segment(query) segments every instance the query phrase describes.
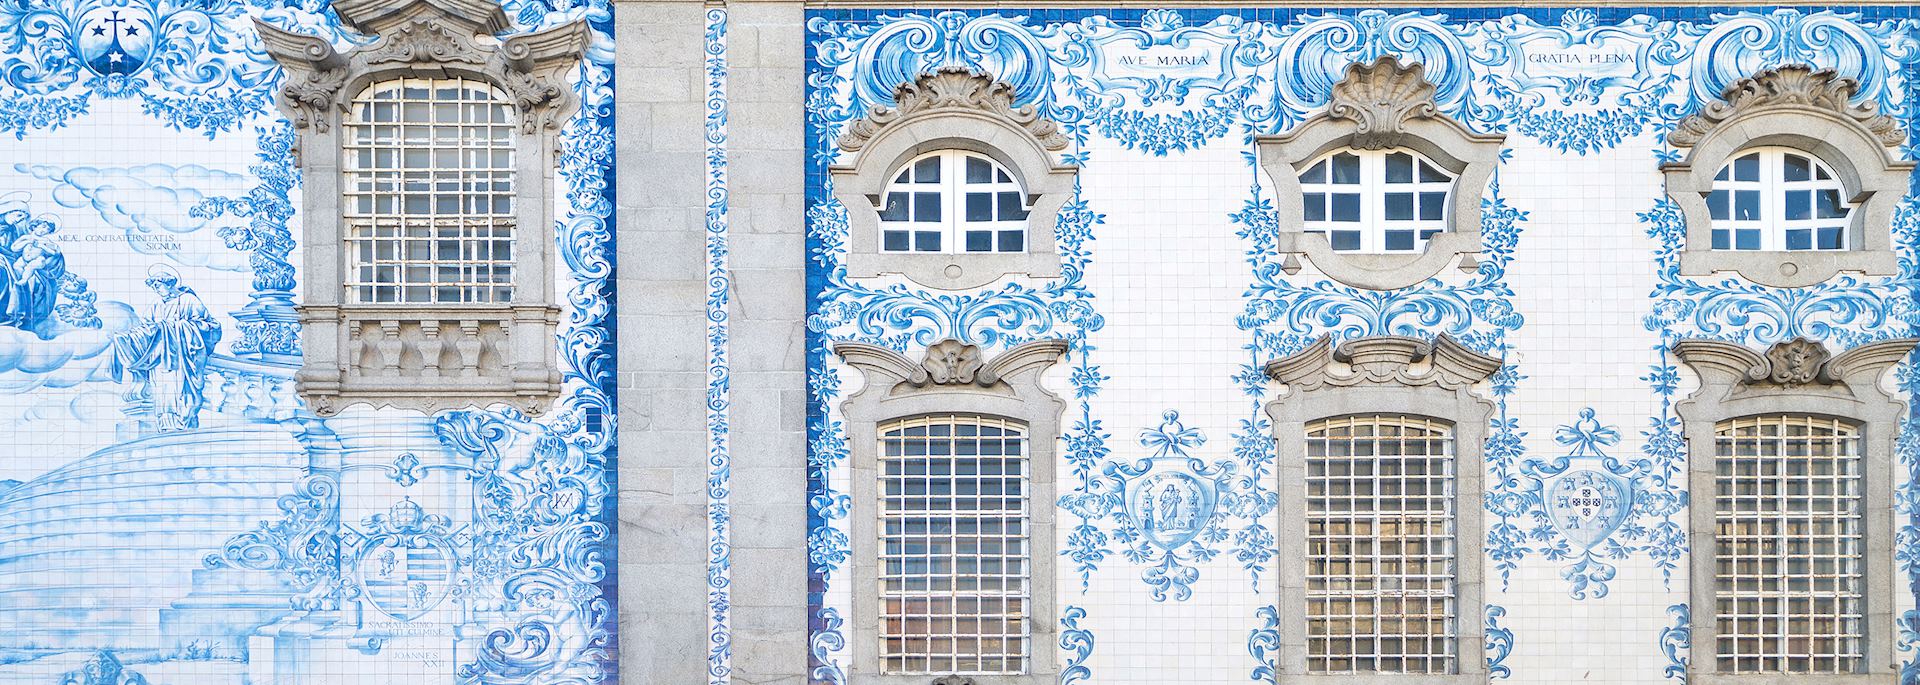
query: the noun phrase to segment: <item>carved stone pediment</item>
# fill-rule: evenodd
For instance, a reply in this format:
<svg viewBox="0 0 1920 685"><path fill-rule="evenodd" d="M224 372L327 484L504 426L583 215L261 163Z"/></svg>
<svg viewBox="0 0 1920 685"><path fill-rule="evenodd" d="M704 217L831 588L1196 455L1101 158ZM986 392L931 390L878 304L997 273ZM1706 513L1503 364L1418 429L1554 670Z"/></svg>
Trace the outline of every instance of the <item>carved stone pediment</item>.
<svg viewBox="0 0 1920 685"><path fill-rule="evenodd" d="M865 117L851 123L838 140L840 148L851 153L859 151L886 129L919 116L948 112L977 112L1012 123L1025 130L1045 149L1056 151L1067 149L1068 141L1053 121L1042 118L1032 106L1015 107L1013 87L984 73L977 73L961 67L943 67L934 72L922 74L913 81L899 85L895 92L895 107L873 107Z"/></svg>
<svg viewBox="0 0 1920 685"><path fill-rule="evenodd" d="M1851 78L1842 77L1833 69L1816 69L1805 65L1786 65L1745 77L1728 88L1721 101L1707 104L1701 111L1681 121L1668 136L1668 144L1677 147L1693 147L1726 122L1752 114L1781 109L1813 109L1839 116L1843 120L1858 124L1886 147L1898 147L1907 136L1899 121L1877 112L1877 106L1871 103L1856 105L1850 102L1859 85Z"/></svg>
<svg viewBox="0 0 1920 685"><path fill-rule="evenodd" d="M557 130L571 109L571 94L564 72L582 58L590 35L584 19L525 34L503 37L494 35L512 28L500 5L490 0L339 0L333 4L344 25L376 39L343 53L323 38L282 30L256 18L255 24L267 52L289 72L279 103L297 128L327 132L349 105L348 89L360 87L383 74L417 69L444 70L489 81L509 92L520 116L522 133Z"/></svg>
<svg viewBox="0 0 1920 685"><path fill-rule="evenodd" d="M934 679L930 685L974 685L975 681L969 677L957 675L946 675Z"/></svg>
<svg viewBox="0 0 1920 685"><path fill-rule="evenodd" d="M1325 386L1348 387L1365 384L1436 385L1449 389L1467 388L1488 378L1502 366L1502 360L1479 354L1442 333L1431 341L1405 336L1373 336L1348 340L1335 347L1330 336L1323 336L1310 346L1292 355L1268 363L1265 368L1269 377L1298 389L1309 390Z"/></svg>
<svg viewBox="0 0 1920 685"><path fill-rule="evenodd" d="M1424 66L1418 63L1403 66L1394 56L1385 55L1368 64L1353 64L1348 67L1342 80L1333 86L1327 114L1330 118L1354 121L1358 129L1351 141L1354 148L1368 150L1400 148L1405 131L1404 123L1410 118L1432 118L1440 114L1435 102L1436 87L1424 77Z"/></svg>
<svg viewBox="0 0 1920 685"><path fill-rule="evenodd" d="M834 346L834 351L848 363L872 374L876 372L910 388L953 387L996 388L1013 374L1039 369L1054 362L1067 352L1068 344L1061 340L1039 340L1018 345L988 361L976 345L947 338L928 347L919 363L887 348L860 343L841 343Z"/></svg>
<svg viewBox="0 0 1920 685"><path fill-rule="evenodd" d="M1860 346L1834 356L1820 342L1797 337L1775 343L1762 354L1742 345L1717 340L1691 339L1675 343L1671 349L1679 357L1702 374L1703 380L1727 385L1793 389L1805 387L1824 387L1843 386L1851 382L1873 382L1880 372L1904 359L1918 341L1911 339L1898 339Z"/></svg>

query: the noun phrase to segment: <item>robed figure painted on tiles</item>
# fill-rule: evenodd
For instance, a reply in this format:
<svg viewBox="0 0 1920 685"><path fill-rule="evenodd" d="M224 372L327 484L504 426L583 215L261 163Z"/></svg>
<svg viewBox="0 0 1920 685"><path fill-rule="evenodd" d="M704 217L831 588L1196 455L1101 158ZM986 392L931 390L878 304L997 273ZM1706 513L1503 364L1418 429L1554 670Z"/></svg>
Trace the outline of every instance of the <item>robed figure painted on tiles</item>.
<svg viewBox="0 0 1920 685"><path fill-rule="evenodd" d="M126 398L136 405L151 403L153 416L161 432L198 428L198 415L204 403L204 389L207 364L222 332L221 327L192 289L181 284L177 273L164 265L155 265L145 283L161 297L148 317L129 330L115 335L110 371L116 381L129 380L137 385Z"/></svg>

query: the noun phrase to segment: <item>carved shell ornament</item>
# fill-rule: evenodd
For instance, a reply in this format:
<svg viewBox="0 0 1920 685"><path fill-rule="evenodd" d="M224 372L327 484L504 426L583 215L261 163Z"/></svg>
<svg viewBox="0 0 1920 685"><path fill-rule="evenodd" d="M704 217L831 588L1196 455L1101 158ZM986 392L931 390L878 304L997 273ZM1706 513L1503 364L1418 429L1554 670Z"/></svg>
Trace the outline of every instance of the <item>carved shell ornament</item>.
<svg viewBox="0 0 1920 685"><path fill-rule="evenodd" d="M1424 67L1418 63L1402 65L1395 56L1385 55L1367 64L1353 64L1348 67L1342 80L1333 86L1328 111L1330 118L1354 120L1358 129L1353 138L1352 147L1366 150L1379 150L1399 147L1404 133L1404 122L1412 118L1429 118L1439 115L1434 99L1437 88L1424 77Z"/></svg>
<svg viewBox="0 0 1920 685"><path fill-rule="evenodd" d="M1765 354L1770 372L1762 377L1751 378L1756 381L1767 380L1779 385L1794 386L1815 382L1831 383L1833 379L1825 377L1824 368L1830 355L1822 344L1803 338L1795 338L1774 344Z"/></svg>
<svg viewBox="0 0 1920 685"><path fill-rule="evenodd" d="M932 383L936 385L973 384L983 365L980 349L976 346L953 339L946 339L928 348L921 364L921 371L910 380L917 384ZM980 379L989 384L994 380L990 378Z"/></svg>
<svg viewBox="0 0 1920 685"><path fill-rule="evenodd" d="M1897 120L1879 113L1874 103L1855 105L1851 101L1858 89L1858 82L1831 69L1818 69L1805 65L1784 65L1740 80L1726 90L1721 101L1707 104L1701 111L1681 121L1667 139L1669 144L1678 147L1692 147L1724 123L1753 112L1774 109L1808 108L1830 113L1860 125L1885 147L1898 147L1907 135Z"/></svg>
<svg viewBox="0 0 1920 685"><path fill-rule="evenodd" d="M900 84L894 93L895 107L876 106L870 109L866 116L850 123L837 142L844 151L853 152L861 150L890 126L924 114L947 112L979 112L1021 127L1047 150L1065 150L1069 142L1054 122L1043 117L1031 106L1014 107L1014 92L1012 86L987 74L974 72L964 67L942 67L933 72L921 74L911 82Z"/></svg>

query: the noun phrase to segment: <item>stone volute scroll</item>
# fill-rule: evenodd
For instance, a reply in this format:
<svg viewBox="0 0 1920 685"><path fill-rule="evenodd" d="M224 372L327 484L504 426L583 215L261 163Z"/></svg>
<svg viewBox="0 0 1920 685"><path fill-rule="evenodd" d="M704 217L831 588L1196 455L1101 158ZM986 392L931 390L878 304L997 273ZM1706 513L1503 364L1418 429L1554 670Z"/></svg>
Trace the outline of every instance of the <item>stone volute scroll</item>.
<svg viewBox="0 0 1920 685"><path fill-rule="evenodd" d="M1782 416L1832 418L1857 429L1862 521L1859 547L1864 559L1864 653L1860 671L1830 681L1837 683L1894 682L1899 660L1891 646L1897 636L1893 566L1895 442L1908 409L1901 393L1888 391L1883 385L1892 369L1910 356L1920 339L1909 338L1867 343L1835 354L1818 341L1796 338L1777 342L1763 351L1720 340L1688 339L1672 343L1670 351L1697 374L1700 386L1676 405L1687 450L1688 484L1694 499L1688 517L1691 566L1690 601L1694 607L1690 628L1694 644L1719 644L1715 575L1719 527L1712 495L1716 491L1722 427L1730 420L1751 417ZM1689 663L1689 681L1720 685L1750 683L1751 674L1721 672L1718 660L1709 652ZM1828 682L1824 677L1795 676L1810 682Z"/></svg>
<svg viewBox="0 0 1920 685"><path fill-rule="evenodd" d="M1442 333L1431 340L1402 336L1369 336L1336 343L1326 335L1299 351L1266 364L1263 370L1282 387L1265 409L1273 424L1277 512L1282 521L1307 520L1308 426L1316 421L1356 416L1395 415L1432 420L1449 425L1456 464L1454 490L1456 562L1452 572L1458 617L1476 617L1482 614L1484 591L1482 577L1484 531L1482 502L1485 475L1481 454L1495 406L1477 392L1504 365L1504 360L1480 354ZM1309 670L1306 608L1308 548L1303 534L1278 539L1275 575L1279 597L1279 657L1275 666L1277 683L1322 682ZM1429 685L1478 685L1486 683L1485 660L1478 657L1485 627L1477 620L1458 621L1456 673L1418 676L1405 682L1390 675L1357 674L1359 683L1417 682Z"/></svg>
<svg viewBox="0 0 1920 685"><path fill-rule="evenodd" d="M958 67L942 67L896 87L893 106L874 106L861 118L850 122L838 138L841 160L830 168L835 196L846 210L850 232L846 269L850 278L865 278L897 273L922 286L941 289L964 289L982 286L1009 275L1043 278L1059 277L1061 268L1053 231L1060 210L1072 196L1077 168L1059 160L1071 144L1056 123L1043 117L1031 105L1016 105L1014 87L987 74ZM919 155L942 150L963 150L988 157L1007 169L1024 192L1028 210L1025 252L881 252L879 214L888 182L899 169Z"/></svg>
<svg viewBox="0 0 1920 685"><path fill-rule="evenodd" d="M1351 64L1333 87L1325 110L1285 133L1257 137L1260 163L1273 185L1280 232L1275 248L1286 255L1282 264L1288 273L1298 273L1302 256L1318 270L1337 281L1357 288L1388 290L1409 287L1441 273L1451 263L1468 272L1477 269L1476 255L1483 247L1480 233L1482 195L1498 163L1504 136L1478 133L1441 112L1435 101L1436 86L1425 78L1423 64L1404 64L1389 54L1368 63ZM1334 251L1326 236L1304 232L1302 190L1299 175L1310 163L1337 149L1372 150L1409 149L1419 153L1455 177L1445 210L1446 230L1431 237L1423 253L1370 254Z"/></svg>
<svg viewBox="0 0 1920 685"><path fill-rule="evenodd" d="M1686 246L1680 256L1680 274L1698 277L1731 270L1756 283L1776 287L1803 287L1824 282L1843 270L1881 277L1897 273L1898 261L1892 249L1891 223L1894 210L1906 191L1915 163L1898 159L1898 149L1907 136L1899 121L1878 112L1874 103L1854 104L1859 83L1832 70L1801 65L1786 65L1756 73L1731 85L1719 101L1705 104L1700 111L1680 121L1666 139L1669 145L1687 151L1684 159L1662 165L1667 191L1686 218ZM1853 206L1846 230L1848 249L1839 251L1749 251L1712 249L1712 219L1706 198L1713 190L1716 175L1727 163L1748 149L1765 146L1793 148L1830 165L1844 188L1843 201Z"/></svg>
<svg viewBox="0 0 1920 685"><path fill-rule="evenodd" d="M591 35L584 18L535 31L515 33L512 20L495 0L334 0L331 5L344 27L370 40L338 46L322 37L291 32L256 18L255 25L267 53L287 72L277 103L295 128L302 180L303 305L299 306L304 364L297 377L301 395L314 412L327 417L356 402L429 411L503 403L530 414L542 414L561 390L554 340L561 312L554 294L554 180L559 132L577 109L570 73L584 57ZM502 223L513 228L511 299L483 304L423 302L358 302L349 296L343 194L349 191L345 169L355 98L377 85L407 78L461 78L497 87L496 101L510 106L513 184L511 217Z"/></svg>

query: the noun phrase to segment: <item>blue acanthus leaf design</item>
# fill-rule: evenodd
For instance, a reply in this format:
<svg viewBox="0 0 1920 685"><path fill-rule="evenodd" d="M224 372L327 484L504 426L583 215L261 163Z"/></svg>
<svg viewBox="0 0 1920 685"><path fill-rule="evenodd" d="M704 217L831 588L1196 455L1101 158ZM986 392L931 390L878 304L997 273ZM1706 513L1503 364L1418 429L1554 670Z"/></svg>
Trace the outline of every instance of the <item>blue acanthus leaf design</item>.
<svg viewBox="0 0 1920 685"><path fill-rule="evenodd" d="M1506 609L1498 605L1489 604L1484 607L1484 647L1488 680L1505 679L1511 677L1513 671L1503 663L1513 650L1515 639L1513 631L1498 624L1498 620L1506 615Z"/></svg>
<svg viewBox="0 0 1920 685"><path fill-rule="evenodd" d="M1058 647L1066 652L1066 659L1060 670L1057 680L1058 685L1072 685L1090 681L1092 674L1091 668L1086 664L1095 646L1095 638L1091 631L1080 626L1080 621L1086 618L1086 609L1071 605L1063 608L1061 613Z"/></svg>
<svg viewBox="0 0 1920 685"><path fill-rule="evenodd" d="M1277 681L1278 658L1281 650L1278 609L1273 606L1264 606L1256 610L1256 617L1261 623L1251 631L1248 640L1248 652L1256 664L1249 676L1254 683L1273 683Z"/></svg>
<svg viewBox="0 0 1920 685"><path fill-rule="evenodd" d="M203 564L210 569L229 567L274 573L295 592L291 608L301 610L330 610L336 608L347 583L341 574L341 544L339 524L339 485L337 479L330 475L316 474L304 478L292 493L279 498L278 505L283 514L280 520L262 522L258 529L233 536L220 552L207 555Z"/></svg>
<svg viewBox="0 0 1920 685"><path fill-rule="evenodd" d="M1663 670L1664 678L1671 680L1679 680L1683 685L1687 682L1688 662L1691 644L1691 622L1688 604L1682 603L1669 606L1666 613L1673 619L1672 625L1662 628L1659 637L1659 645L1668 663Z"/></svg>

